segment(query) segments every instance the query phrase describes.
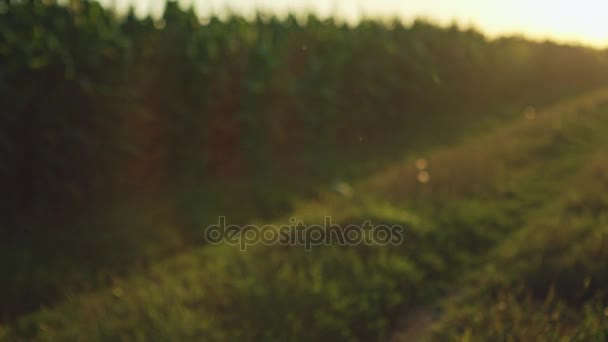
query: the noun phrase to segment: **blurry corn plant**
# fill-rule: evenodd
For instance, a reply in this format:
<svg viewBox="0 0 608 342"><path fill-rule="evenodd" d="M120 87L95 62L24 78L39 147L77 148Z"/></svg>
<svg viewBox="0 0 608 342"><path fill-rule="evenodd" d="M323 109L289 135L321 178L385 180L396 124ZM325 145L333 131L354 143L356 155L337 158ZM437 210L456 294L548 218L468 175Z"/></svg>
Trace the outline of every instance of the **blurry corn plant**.
<svg viewBox="0 0 608 342"><path fill-rule="evenodd" d="M484 119L502 106L534 105L600 85L608 80L608 53L583 47L534 42L516 37L490 41L476 31L455 26L443 28L419 20L409 26L400 23L365 20L353 26L316 16L279 18L261 13L251 19L232 15L201 20L192 9L181 9L176 2L168 2L161 19L137 18L132 11L122 17L92 1L74 0L67 4L38 0L0 0L0 186L5 192L2 219L4 228L27 224L30 220L71 217L80 207L155 191L163 197L175 199L183 218L210 206L222 211L240 208L249 215L270 216L288 207L287 198L293 193L308 191L310 186L340 178L360 162L391 148L407 149L414 135L447 135L474 121ZM233 194L223 190L224 184L234 184ZM245 210L238 202L250 203ZM196 219L185 219L197 227Z"/></svg>
<svg viewBox="0 0 608 342"><path fill-rule="evenodd" d="M132 64L131 46L113 15L95 2L75 2L66 7L37 1L15 2L2 1L0 16L0 73L1 141L0 156L2 186L7 203L3 206L3 219L53 216L71 203L92 200L101 189L119 183L112 173L113 165L125 156L119 143L122 133L122 125L131 106L126 80L128 66Z"/></svg>

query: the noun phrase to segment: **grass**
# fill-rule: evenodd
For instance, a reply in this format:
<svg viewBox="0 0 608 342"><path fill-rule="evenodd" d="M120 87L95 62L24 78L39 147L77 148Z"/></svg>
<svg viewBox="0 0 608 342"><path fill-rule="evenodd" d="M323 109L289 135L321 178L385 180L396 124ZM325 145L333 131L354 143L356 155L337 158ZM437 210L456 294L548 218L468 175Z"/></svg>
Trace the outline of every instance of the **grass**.
<svg viewBox="0 0 608 342"><path fill-rule="evenodd" d="M145 272L151 263L204 244L200 229L216 222L218 216L230 216L231 223L245 225L256 217L267 221L293 212L293 202L302 199L309 202L319 198L319 189L364 178L402 159L403 153L418 147L426 149L457 142L466 133L478 135L519 114L510 108L522 107L514 102L506 105L499 105L483 119L455 123L451 117L428 119L413 132L390 136L381 148L362 139L356 146L339 153L339 158L324 158L315 153L309 155L295 154L283 165L273 165L281 170L278 175L266 170L242 179L189 180L175 185L158 184L136 197L126 195L119 200L101 201L84 205L81 215L66 217L63 221L54 223L27 217L21 229L15 230L15 236L0 241L0 270L0 300L6 304L0 307L0 322L13 322L20 316L63 301L66 296L110 286L118 279L134 272ZM445 132L432 141L427 141L425 132L438 131ZM346 207L355 207L346 202ZM458 116L464 113L453 113Z"/></svg>
<svg viewBox="0 0 608 342"><path fill-rule="evenodd" d="M498 245L484 267L473 275L464 288L467 292L466 296L445 303L446 313L434 327L435 337L468 339L472 336L480 340L501 340L517 338L526 340L542 338L548 340L567 339L581 341L595 340L600 341L608 338L608 299L604 284L608 276L606 261L608 254L608 216L607 177L608 159L601 153L594 157L570 186L563 188L563 193L547 208L536 215L522 228Z"/></svg>
<svg viewBox="0 0 608 342"><path fill-rule="evenodd" d="M308 224L321 223L327 214L340 226L370 220L375 224L405 226L406 242L397 246L322 246L307 252L300 247L254 245L244 253L229 245L208 246L170 258L141 273L113 281L106 289L73 296L60 305L38 311L0 328L0 338L32 340L283 340L385 340L401 329L400 318L412 316L422 308L437 308L428 327L421 327L420 339L438 340L557 339L566 336L581 340L606 338L605 294L602 285L607 278L605 214L608 160L600 154L608 142L608 90L603 90L539 110L535 119L523 119L484 136L472 138L452 147L439 148L425 152L430 180L421 184L414 160L408 159L355 184L352 198L329 192L296 204L293 214ZM270 223L288 223L288 217Z"/></svg>

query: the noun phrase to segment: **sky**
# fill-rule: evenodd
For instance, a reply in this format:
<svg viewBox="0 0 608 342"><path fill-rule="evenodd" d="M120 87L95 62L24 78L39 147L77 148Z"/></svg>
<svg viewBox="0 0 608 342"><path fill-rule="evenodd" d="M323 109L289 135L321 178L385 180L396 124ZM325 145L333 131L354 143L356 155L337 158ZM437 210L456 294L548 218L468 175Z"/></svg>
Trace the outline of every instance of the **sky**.
<svg viewBox="0 0 608 342"><path fill-rule="evenodd" d="M547 38L563 42L577 42L598 47L608 47L608 0L429 0L179 0L182 4L188 6L193 5L200 15L205 16L211 13L221 13L227 10L248 15L254 13L257 8L282 14L289 12L314 12L322 16L336 15L350 21L355 21L362 17L399 17L408 22L417 17L422 17L444 24L455 22L467 26L471 25L491 36L519 33L538 39ZM164 0L100 0L103 2L116 4L119 8L128 6L128 1L134 5L138 13L159 13L162 9Z"/></svg>

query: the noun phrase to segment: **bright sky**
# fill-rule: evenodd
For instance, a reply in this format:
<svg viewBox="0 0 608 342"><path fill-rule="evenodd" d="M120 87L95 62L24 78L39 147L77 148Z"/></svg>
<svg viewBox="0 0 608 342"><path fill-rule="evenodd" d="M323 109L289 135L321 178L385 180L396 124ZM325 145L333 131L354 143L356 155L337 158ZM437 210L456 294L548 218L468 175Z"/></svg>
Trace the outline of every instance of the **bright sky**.
<svg viewBox="0 0 608 342"><path fill-rule="evenodd" d="M549 38L560 41L581 42L601 47L608 47L608 0L388 0L179 0L186 5L193 4L201 16L211 13L220 13L228 9L246 14L254 13L256 8L273 11L282 14L288 12L314 11L322 16L336 15L351 20L356 20L362 16L376 16L393 17L398 16L408 21L415 17L425 17L441 23L449 23L455 20L464 25L472 24L491 36L508 33L522 33L535 38ZM113 2L122 7L128 2L134 3L139 14L150 11L158 13L162 8L164 0L101 0L105 3Z"/></svg>

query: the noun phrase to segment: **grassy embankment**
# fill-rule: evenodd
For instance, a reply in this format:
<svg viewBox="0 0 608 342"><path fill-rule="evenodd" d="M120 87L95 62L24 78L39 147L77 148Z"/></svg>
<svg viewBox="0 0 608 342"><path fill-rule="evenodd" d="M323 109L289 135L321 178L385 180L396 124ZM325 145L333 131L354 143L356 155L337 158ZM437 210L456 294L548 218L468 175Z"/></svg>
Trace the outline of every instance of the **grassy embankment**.
<svg viewBox="0 0 608 342"><path fill-rule="evenodd" d="M541 336L548 339L566 336L581 339L606 338L605 291L602 282L607 278L605 214L608 161L602 152L608 142L608 93L604 90L538 111L534 116L455 146L430 151L427 156L430 181L423 185L411 158L356 184L352 199L329 193L297 205L294 215L308 224L322 222L325 215L331 215L335 224L361 223L370 218L374 224L399 224L406 227L406 239L402 246L318 247L307 253L300 247L254 246L244 253L229 245L209 246L174 257L152 267L151 271L116 280L109 289L72 297L61 305L34 313L0 330L8 338L109 340L115 338L177 340L187 338L210 339L276 339L297 336L301 339L382 339L401 329L399 320L423 307L439 305L428 327L421 327L418 337L478 339L518 337L528 339Z"/></svg>

